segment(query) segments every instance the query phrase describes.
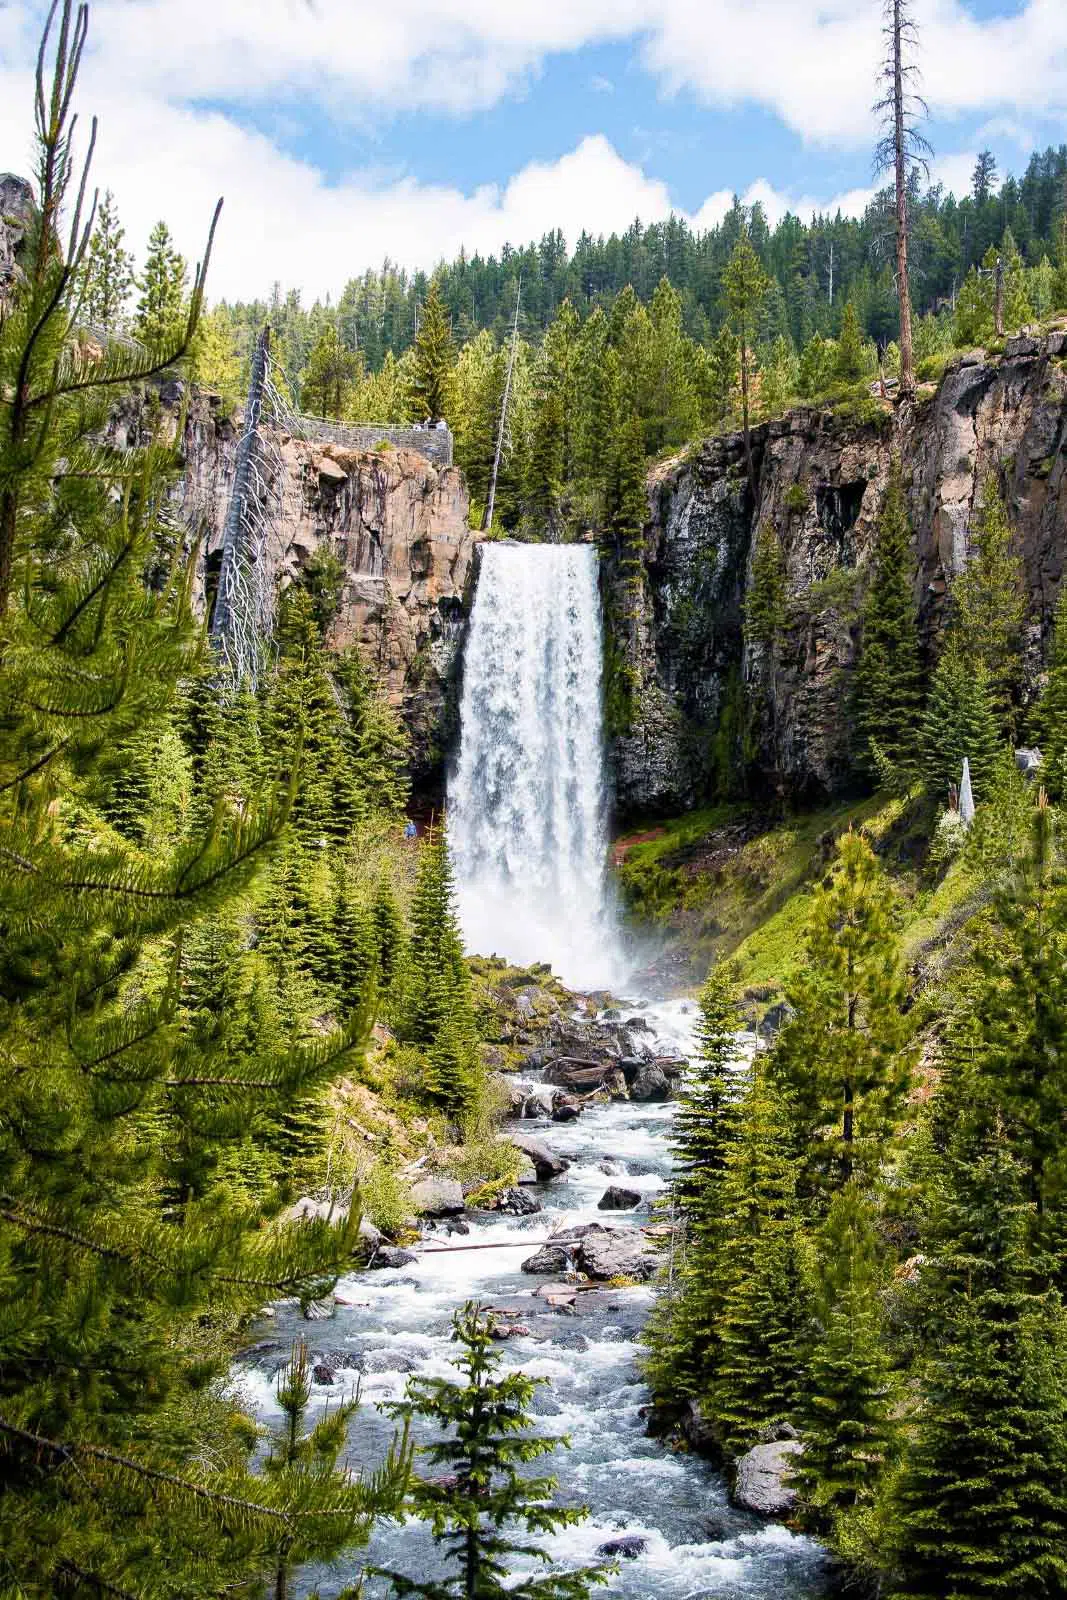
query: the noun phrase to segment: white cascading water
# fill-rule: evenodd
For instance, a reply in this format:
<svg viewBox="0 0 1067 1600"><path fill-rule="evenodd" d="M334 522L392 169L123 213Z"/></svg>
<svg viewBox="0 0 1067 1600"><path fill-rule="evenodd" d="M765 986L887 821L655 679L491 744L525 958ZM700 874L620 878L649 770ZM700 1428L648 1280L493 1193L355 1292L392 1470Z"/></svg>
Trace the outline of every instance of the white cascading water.
<svg viewBox="0 0 1067 1600"><path fill-rule="evenodd" d="M449 834L465 944L472 952L501 955L522 966L544 960L573 988L608 988L624 976L606 872L607 838L601 694L602 644L596 553L590 546L485 543L465 656L459 757L449 787Z"/></svg>

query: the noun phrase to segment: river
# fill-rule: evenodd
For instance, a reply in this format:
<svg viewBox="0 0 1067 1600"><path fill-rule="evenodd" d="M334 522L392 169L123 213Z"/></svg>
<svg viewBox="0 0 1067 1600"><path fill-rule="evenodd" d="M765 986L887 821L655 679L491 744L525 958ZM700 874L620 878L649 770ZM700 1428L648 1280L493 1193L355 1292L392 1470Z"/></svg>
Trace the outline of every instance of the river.
<svg viewBox="0 0 1067 1600"><path fill-rule="evenodd" d="M601 1545L628 1534L641 1545L602 1592L618 1600L810 1600L827 1592L823 1556L815 1543L731 1507L723 1477L693 1455L673 1451L647 1435L639 1342L655 1291L641 1286L579 1294L570 1308L551 1309L535 1291L544 1280L521 1273L521 1264L552 1232L584 1221L639 1226L669 1181L671 1104L620 1101L588 1107L573 1123L543 1123L542 1141L571 1164L560 1178L535 1186L543 1210L525 1217L473 1216L465 1238L430 1230L416 1264L342 1279L333 1320L308 1325L293 1310L277 1307L266 1346L239 1377L245 1396L264 1421L278 1418L273 1378L294 1335L308 1336L314 1360L336 1369L334 1381L314 1391L320 1407L358 1372L365 1405L353 1423L352 1459L371 1466L387 1447L392 1427L376 1406L401 1396L409 1373L452 1377L451 1313L470 1298L502 1309L526 1330L501 1345L503 1363L547 1380L534 1403L540 1431L571 1440L543 1465L558 1476L562 1502L589 1506L589 1519L547 1542L554 1561L566 1568L591 1563ZM610 988L625 994L626 957L606 867L608 851L600 677L602 650L595 553L590 547L485 545L465 661L461 745L450 789L450 835L464 935L471 951L502 954L517 962L547 961L576 989ZM380 1527L369 1550L331 1570L304 1573L299 1594L317 1587L325 1600L353 1581L363 1561L423 1577L440 1572L432 1541L421 1524ZM621 1016L642 1016L658 1053L693 1056L693 1000L644 1000L619 1001ZM636 1211L606 1215L596 1205L612 1180L640 1193ZM371 1579L366 1600L389 1594L388 1585ZM494 1248L440 1251L448 1243Z"/></svg>

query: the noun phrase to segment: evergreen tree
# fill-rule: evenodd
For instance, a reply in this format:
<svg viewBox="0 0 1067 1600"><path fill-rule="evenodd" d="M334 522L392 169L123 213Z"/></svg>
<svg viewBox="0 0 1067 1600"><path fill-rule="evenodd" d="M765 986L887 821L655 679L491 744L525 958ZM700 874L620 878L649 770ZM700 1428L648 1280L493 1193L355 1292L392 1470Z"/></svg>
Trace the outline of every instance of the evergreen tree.
<svg viewBox="0 0 1067 1600"><path fill-rule="evenodd" d="M878 1297L877 1241L869 1201L856 1184L849 1184L835 1197L820 1234L815 1298L817 1334L808 1357L801 1416L804 1451L795 1480L811 1526L831 1533L860 1508L873 1504L879 1491L879 1481L894 1444L895 1430L891 1415L893 1390Z"/></svg>
<svg viewBox="0 0 1067 1600"><path fill-rule="evenodd" d="M921 750L924 779L928 790L938 801L946 801L950 790L959 785L964 757L968 759L975 800L980 802L987 794L995 770L998 746L997 720L984 669L966 657L957 642L950 636L935 671L921 725Z"/></svg>
<svg viewBox="0 0 1067 1600"><path fill-rule="evenodd" d="M406 1434L391 1449L385 1463L373 1475L359 1477L347 1518L339 1519L322 1491L343 1476L350 1424L360 1408L358 1396L340 1401L309 1427L306 1420L312 1393L311 1363L306 1341L298 1339L276 1380L275 1391L284 1421L272 1436L263 1474L272 1497L281 1505L300 1505L303 1516L279 1534L271 1572L271 1600L290 1600L298 1567L311 1560L328 1560L341 1555L347 1545L367 1542L377 1517L402 1514L411 1460ZM337 1593L333 1600L360 1600L362 1581ZM319 1600L317 1591L309 1600Z"/></svg>
<svg viewBox="0 0 1067 1600"><path fill-rule="evenodd" d="M89 321L109 332L122 327L134 282L133 257L124 247L125 232L119 221L114 198L110 190L106 190L97 210L95 227L91 237L84 267L83 311Z"/></svg>
<svg viewBox="0 0 1067 1600"><path fill-rule="evenodd" d="M784 557L777 532L771 523L760 524L756 539L751 581L744 605L744 626L746 643L757 645L766 653L772 652L779 638L785 618L786 573Z"/></svg>
<svg viewBox="0 0 1067 1600"><path fill-rule="evenodd" d="M921 1409L896 1497L899 1537L897 1594L919 1600L939 1600L946 1594L980 1600L988 1596L1067 1596L1067 1322L1058 1296L1028 1292L1024 1240L1026 1221L1015 1164L992 1126L977 1137L966 1122L955 1138L948 1159L948 1184L934 1268L939 1306L938 1336L922 1374Z"/></svg>
<svg viewBox="0 0 1067 1600"><path fill-rule="evenodd" d="M359 355L343 347L335 324L331 322L325 326L310 355L307 367L301 378L301 404L308 412L325 417L340 417L346 414L360 371Z"/></svg>
<svg viewBox="0 0 1067 1600"><path fill-rule="evenodd" d="M734 1133L734 1115L743 1083L741 1054L738 1041L740 1018L735 989L738 977L736 968L725 962L712 967L699 996L700 1017L696 1030L698 1058L695 1071L684 1082L678 1095L678 1110L673 1123L676 1174L672 1184L672 1194L695 1221L719 1214L721 1197L715 1194L725 1168L725 1155Z"/></svg>
<svg viewBox="0 0 1067 1600"><path fill-rule="evenodd" d="M1014 721L1013 701L1021 679L1021 631L1026 611L1021 560L1011 549L1012 536L1007 514L995 477L990 474L983 483L982 502L970 528L967 564L951 585L950 631L965 659L983 671L996 714L1006 729L1012 730Z"/></svg>
<svg viewBox="0 0 1067 1600"><path fill-rule="evenodd" d="M454 891L445 827L434 828L421 848L415 890L411 906L403 1000L397 1027L398 1037L422 1047L428 1054L424 1089L428 1098L450 1114L468 1109L477 1093L477 1064L469 978L454 906Z"/></svg>
<svg viewBox="0 0 1067 1600"><path fill-rule="evenodd" d="M757 496L750 432L750 400L753 346L759 315L770 284L747 231L742 231L723 275L723 293L733 327L739 342L742 425L749 486L753 499Z"/></svg>
<svg viewBox="0 0 1067 1600"><path fill-rule="evenodd" d="M161 220L152 229L141 275L137 281L139 293L135 326L138 337L152 350L171 343L180 335L185 319L186 263L174 246L169 230Z"/></svg>
<svg viewBox="0 0 1067 1600"><path fill-rule="evenodd" d="M836 346L835 363L836 376L847 383L854 383L863 377L866 367L863 337L854 303L850 299L845 306L841 327Z"/></svg>
<svg viewBox="0 0 1067 1600"><path fill-rule="evenodd" d="M796 1013L781 1033L774 1054L774 1072L790 1092L798 1140L808 1180L836 1188L856 1177L875 1175L900 1117L911 1078L914 1054L903 1009L905 992L894 928L894 892L867 841L851 831L839 842L835 866L816 892L805 936L806 966L788 994Z"/></svg>
<svg viewBox="0 0 1067 1600"><path fill-rule="evenodd" d="M921 714L923 676L919 653L917 608L915 599L912 533L905 505L899 460L894 458L876 531L873 553L873 572L866 599L861 646L855 681L856 724L865 768L875 777L906 784L914 774Z"/></svg>
<svg viewBox="0 0 1067 1600"><path fill-rule="evenodd" d="M713 1309L708 1292L717 1277L720 1298L713 1339L704 1357L702 1404L728 1454L739 1454L749 1447L766 1424L791 1418L801 1395L810 1319L807 1250L796 1193L797 1166L792 1149L792 1131L781 1093L758 1062L740 1110L738 1133L727 1150L724 1192L724 1223L705 1286L705 1309Z"/></svg>
<svg viewBox="0 0 1067 1600"><path fill-rule="evenodd" d="M389 1404L388 1411L407 1425L422 1418L445 1430L445 1437L419 1450L440 1476L415 1482L410 1510L430 1523L453 1572L442 1582L421 1582L395 1572L385 1572L396 1596L432 1600L586 1600L593 1588L607 1581L610 1569L594 1568L515 1579L515 1559L550 1560L535 1539L581 1522L588 1513L583 1509L554 1504L555 1478L527 1476L521 1468L553 1452L560 1441L533 1435L531 1402L542 1379L531 1379L520 1371L499 1374L500 1354L493 1344L492 1318L470 1302L453 1319L453 1340L461 1349L456 1362L463 1380L412 1378L403 1401Z"/></svg>
<svg viewBox="0 0 1067 1600"><path fill-rule="evenodd" d="M1057 799L1067 793L1067 584L1063 584L1058 598L1053 631L1049 649L1047 678L1037 708L1037 719L1044 760L1042 778L1050 794Z"/></svg>
<svg viewBox="0 0 1067 1600"><path fill-rule="evenodd" d="M0 927L0 1190L0 1545L4 1588L28 1595L151 1594L161 1600L219 1596L268 1578L283 1529L321 1548L310 1513L330 1520L329 1549L356 1532L371 1503L359 1486L324 1472L311 1499L283 1503L249 1467L249 1429L217 1386L229 1354L204 1324L252 1316L269 1294L318 1295L350 1255L358 1219L275 1227L276 1198L237 1196L213 1181L165 1211L173 1155L166 1143L174 1101L195 1092L226 1111L282 1110L349 1060L356 1039L334 1034L312 1049L258 1055L253 1080L179 1027L177 959L165 959L200 920L218 916L246 890L284 825L284 803L264 805L147 859L98 819L114 775L100 755L168 722L178 683L195 670L200 639L179 581L153 592L142 581L165 542L177 464L173 448L158 440L133 453L107 445L105 424L122 380L150 377L163 355L184 355L201 307L203 276L196 278L188 320L174 343L140 356L115 345L87 370L65 350L81 265L77 203L71 209L73 257L57 247L57 222L69 181L70 110L87 26L86 12L61 3L47 30L38 77L39 208L31 226L26 268L0 326L0 784Z"/></svg>
<svg viewBox="0 0 1067 1600"><path fill-rule="evenodd" d="M610 475L606 488L606 523L616 560L623 578L635 583L641 567L645 528L649 515L646 460L644 453L644 433L640 419L634 417L622 424L611 457Z"/></svg>
<svg viewBox="0 0 1067 1600"><path fill-rule="evenodd" d="M421 312L418 335L414 348L414 366L411 383L411 405L417 418L433 422L445 416L449 408L451 376L455 354L449 318L435 279L431 284Z"/></svg>
<svg viewBox="0 0 1067 1600"><path fill-rule="evenodd" d="M825 339L818 334L813 334L800 355L797 380L799 393L805 398L814 399L831 387L835 375L836 359L836 347L832 340Z"/></svg>

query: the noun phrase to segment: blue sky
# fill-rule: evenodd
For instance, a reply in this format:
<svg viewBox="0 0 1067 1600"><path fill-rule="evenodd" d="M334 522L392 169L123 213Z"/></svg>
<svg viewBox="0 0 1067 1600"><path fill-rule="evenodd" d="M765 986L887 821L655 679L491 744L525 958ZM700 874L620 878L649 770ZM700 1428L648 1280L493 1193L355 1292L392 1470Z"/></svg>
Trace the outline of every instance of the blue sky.
<svg viewBox="0 0 1067 1600"><path fill-rule="evenodd" d="M346 278L388 255L408 267L427 267L461 247L493 251L560 225L572 241L583 224L596 233L677 211L704 225L722 215L734 191L763 201L771 216L837 205L860 211L871 189L873 79L881 45L879 0L826 0L815 10L784 0L389 0L95 0L81 102L102 119L96 180L113 188L135 247L161 214L192 257L216 192L228 196L212 282L217 295L265 293L276 278L308 295L339 291ZM1033 147L1067 141L1067 0L914 0L937 177L960 192L981 147L992 147L1003 172L1020 170ZM31 53L42 0L0 0L0 166L26 170Z"/></svg>

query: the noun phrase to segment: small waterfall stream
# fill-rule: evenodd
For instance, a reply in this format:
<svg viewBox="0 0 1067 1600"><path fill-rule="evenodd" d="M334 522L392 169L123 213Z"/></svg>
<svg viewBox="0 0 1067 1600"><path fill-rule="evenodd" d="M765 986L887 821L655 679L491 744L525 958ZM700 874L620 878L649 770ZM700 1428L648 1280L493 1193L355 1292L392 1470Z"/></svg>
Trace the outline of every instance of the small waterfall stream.
<svg viewBox="0 0 1067 1600"><path fill-rule="evenodd" d="M646 1286L577 1295L573 1307L556 1310L534 1293L546 1280L522 1274L521 1264L542 1240L565 1227L594 1222L625 1228L648 1223L655 1198L669 1182L671 1105L625 1101L587 1107L572 1123L522 1122L570 1166L560 1178L532 1188L543 1209L529 1216L470 1215L470 1251L424 1254L405 1267L353 1274L338 1285L338 1308L331 1322L308 1326L294 1309L276 1308L269 1340L245 1361L239 1381L260 1416L278 1420L274 1382L294 1332L310 1338L317 1367L332 1383L315 1389L315 1402L324 1405L359 1372L364 1404L352 1427L353 1460L369 1464L386 1448L391 1428L374 1403L401 1397L408 1374L453 1375L450 1316L468 1298L501 1308L523 1328L502 1346L504 1362L548 1380L535 1402L539 1431L571 1440L543 1465L558 1475L562 1500L590 1507L589 1520L545 1542L561 1568L591 1563L601 1546L626 1534L639 1550L601 1592L618 1600L812 1600L827 1593L823 1556L814 1543L731 1507L722 1476L695 1456L674 1453L647 1436L639 1341L655 1292ZM525 962L548 960L571 986L624 985L607 883L600 699L601 644L595 556L589 548L501 545L486 546L467 649L461 752L450 795L452 847L468 948ZM331 1599L353 1580L364 1561L417 1576L442 1575L437 1553L424 1526L411 1523L378 1528L369 1552L302 1575L298 1593ZM630 1018L652 1055L693 1055L693 1001L648 1003L637 997L604 1019L604 1036ZM597 1206L609 1181L620 1181L640 1196L635 1211L606 1213ZM389 1586L370 1579L366 1600L384 1600Z"/></svg>

